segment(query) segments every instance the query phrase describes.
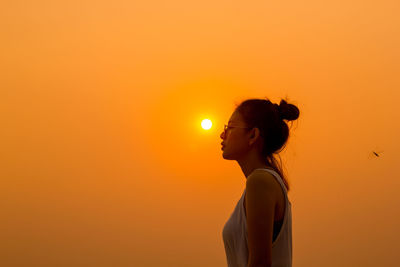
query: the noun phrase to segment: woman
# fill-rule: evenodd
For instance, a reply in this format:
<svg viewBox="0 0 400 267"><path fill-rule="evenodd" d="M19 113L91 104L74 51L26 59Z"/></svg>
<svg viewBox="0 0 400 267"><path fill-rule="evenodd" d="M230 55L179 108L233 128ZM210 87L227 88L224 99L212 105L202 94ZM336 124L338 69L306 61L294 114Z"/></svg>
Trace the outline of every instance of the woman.
<svg viewBox="0 0 400 267"><path fill-rule="evenodd" d="M289 135L289 128L284 120L290 121L295 120L299 117L299 109L294 105L288 104L285 100L281 100L280 105L274 104L267 99L250 99L241 103L235 110L220 136L222 140L223 159L236 160L240 166L246 178L246 186L242 195L229 219L224 226L222 233L228 266L233 267L259 267L263 266L282 267L292 267L292 231L291 204L287 195L289 188L282 171L282 167L278 165L274 155L280 152L284 147Z"/></svg>

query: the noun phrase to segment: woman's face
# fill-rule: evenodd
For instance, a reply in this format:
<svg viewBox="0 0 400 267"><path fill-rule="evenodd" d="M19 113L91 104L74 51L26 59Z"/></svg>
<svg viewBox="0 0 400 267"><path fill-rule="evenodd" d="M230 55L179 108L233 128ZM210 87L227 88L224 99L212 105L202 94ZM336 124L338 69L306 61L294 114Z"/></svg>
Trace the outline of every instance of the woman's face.
<svg viewBox="0 0 400 267"><path fill-rule="evenodd" d="M248 127L246 130L246 125L243 120L243 119L239 112L234 111L230 118L228 122L228 128L221 133L220 137L223 141L221 142L223 153L223 158L229 160L234 160L239 159L243 155L247 153L250 148L248 141L249 134Z"/></svg>

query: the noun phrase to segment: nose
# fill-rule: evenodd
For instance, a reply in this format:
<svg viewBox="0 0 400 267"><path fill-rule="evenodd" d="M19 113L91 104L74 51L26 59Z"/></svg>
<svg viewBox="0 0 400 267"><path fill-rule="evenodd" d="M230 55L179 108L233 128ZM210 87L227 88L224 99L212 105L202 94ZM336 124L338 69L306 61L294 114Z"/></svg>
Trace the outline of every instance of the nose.
<svg viewBox="0 0 400 267"><path fill-rule="evenodd" d="M225 131L222 131L220 135L220 138L223 139L225 138Z"/></svg>

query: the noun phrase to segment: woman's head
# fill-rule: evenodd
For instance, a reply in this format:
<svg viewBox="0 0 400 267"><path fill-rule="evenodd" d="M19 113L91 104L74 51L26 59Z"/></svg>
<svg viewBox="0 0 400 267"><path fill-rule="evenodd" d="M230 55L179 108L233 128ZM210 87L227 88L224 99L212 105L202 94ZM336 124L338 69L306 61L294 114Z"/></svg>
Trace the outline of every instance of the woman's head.
<svg viewBox="0 0 400 267"><path fill-rule="evenodd" d="M296 120L299 116L299 110L295 105L287 103L283 98L278 106L267 99L247 99L237 106L230 119L226 130L220 135L223 140L224 148L223 158L228 159L238 159L252 149L256 149L261 157L264 159L266 164L272 167L282 176L281 166L278 165L273 155L283 150L288 139L289 135L289 127L285 121L291 121Z"/></svg>

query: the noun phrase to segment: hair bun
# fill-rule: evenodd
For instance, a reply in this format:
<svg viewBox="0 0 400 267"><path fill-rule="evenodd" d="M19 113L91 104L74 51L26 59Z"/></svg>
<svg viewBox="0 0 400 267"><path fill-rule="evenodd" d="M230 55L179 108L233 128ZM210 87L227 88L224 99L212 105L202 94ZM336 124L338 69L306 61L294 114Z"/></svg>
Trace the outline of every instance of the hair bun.
<svg viewBox="0 0 400 267"><path fill-rule="evenodd" d="M282 99L279 104L278 109L280 116L283 120L287 120L289 121L296 120L299 116L299 110L296 106L292 104L288 104L285 100Z"/></svg>

